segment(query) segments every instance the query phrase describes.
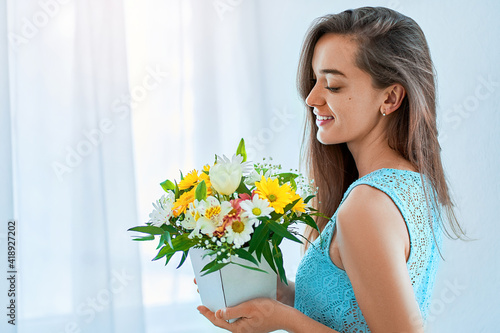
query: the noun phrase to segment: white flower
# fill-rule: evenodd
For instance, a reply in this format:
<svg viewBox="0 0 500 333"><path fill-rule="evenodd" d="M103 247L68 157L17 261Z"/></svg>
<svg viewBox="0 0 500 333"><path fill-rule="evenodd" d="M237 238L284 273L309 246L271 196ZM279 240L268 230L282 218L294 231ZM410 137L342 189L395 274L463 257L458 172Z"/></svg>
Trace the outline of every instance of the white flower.
<svg viewBox="0 0 500 333"><path fill-rule="evenodd" d="M189 204L188 208L185 213L185 217L184 219L180 221L180 225L184 228L190 230L196 229L195 228L197 219L199 219L200 215L201 215L198 208L199 203L197 199L195 201Z"/></svg>
<svg viewBox="0 0 500 333"><path fill-rule="evenodd" d="M271 173L270 170L266 170L268 171L264 173L262 169L260 172L257 172L254 168L247 177L246 176L245 183L250 186L254 186L255 184L255 182L260 181L263 175L265 178L269 178L271 177Z"/></svg>
<svg viewBox="0 0 500 333"><path fill-rule="evenodd" d="M241 181L242 175L250 171L251 165L248 161L243 163L243 156L234 154L231 161L225 156L221 157L217 155L217 163L210 168L209 174L211 183L215 190L221 194L226 195L230 195L234 193L238 187Z"/></svg>
<svg viewBox="0 0 500 333"><path fill-rule="evenodd" d="M173 204L175 200L175 194L169 191L166 195L164 195L157 201L153 203L154 209L149 215L150 219L148 222L152 224L151 225L159 227L164 224L168 224L170 218L173 215L172 210Z"/></svg>
<svg viewBox="0 0 500 333"><path fill-rule="evenodd" d="M241 220L237 220L233 221L231 225L227 229L227 233L226 235L228 243L234 243L235 248L239 248L251 239L251 235L253 231L253 223L255 222L249 219L243 218Z"/></svg>
<svg viewBox="0 0 500 333"><path fill-rule="evenodd" d="M206 199L206 200L198 202L197 211L201 216L196 220L196 225L189 237L191 238L200 233L206 234L211 236L218 226L222 225L224 216L232 210L232 207L229 201L223 201L221 204L215 197L211 196Z"/></svg>
<svg viewBox="0 0 500 333"><path fill-rule="evenodd" d="M269 201L264 199L259 198L258 194L255 194L251 200L245 200L240 202L240 207L245 211L241 216L252 219L255 219L263 216L270 217L270 213L275 210L269 206Z"/></svg>

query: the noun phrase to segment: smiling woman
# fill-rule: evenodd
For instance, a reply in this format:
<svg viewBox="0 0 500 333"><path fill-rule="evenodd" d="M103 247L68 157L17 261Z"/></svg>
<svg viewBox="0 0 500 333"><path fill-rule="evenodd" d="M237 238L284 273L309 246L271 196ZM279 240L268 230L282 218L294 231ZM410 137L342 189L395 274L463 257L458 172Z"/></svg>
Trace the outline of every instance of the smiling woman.
<svg viewBox="0 0 500 333"><path fill-rule="evenodd" d="M317 208L330 219L318 216L321 238L316 230L305 230L311 243L298 268L295 285L280 285L278 301L259 299L213 313L202 307L198 309L215 324L237 333L251 326L255 332L266 332L279 328L294 332L422 332L427 317L438 265L446 210L449 225L457 238L466 236L455 217L441 162L436 123L435 85L432 62L423 32L414 20L395 11L381 7L364 7L322 17L315 21L307 34L302 51L298 76L299 91L307 107L306 143L309 172L318 187ZM263 307L269 308L271 315L264 318L257 311ZM224 319L243 317L231 325Z"/></svg>

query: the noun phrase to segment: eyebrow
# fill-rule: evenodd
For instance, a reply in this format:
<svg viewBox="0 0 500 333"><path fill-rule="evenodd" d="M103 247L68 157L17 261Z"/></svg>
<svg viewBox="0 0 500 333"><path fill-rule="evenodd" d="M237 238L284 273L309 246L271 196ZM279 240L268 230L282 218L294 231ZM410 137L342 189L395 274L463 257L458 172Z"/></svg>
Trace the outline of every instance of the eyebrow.
<svg viewBox="0 0 500 333"><path fill-rule="evenodd" d="M319 73L324 74L329 74L338 75L346 77L346 75L340 71L336 69L323 69L319 71L321 72Z"/></svg>

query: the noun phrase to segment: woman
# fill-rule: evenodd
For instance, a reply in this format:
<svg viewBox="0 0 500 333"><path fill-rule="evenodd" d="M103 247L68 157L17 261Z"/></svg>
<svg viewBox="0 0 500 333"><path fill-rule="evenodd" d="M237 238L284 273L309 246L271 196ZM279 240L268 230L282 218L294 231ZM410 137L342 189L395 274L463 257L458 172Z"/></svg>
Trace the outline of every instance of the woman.
<svg viewBox="0 0 500 333"><path fill-rule="evenodd" d="M448 222L454 234L460 239L464 234L455 217L442 167L436 126L435 85L432 63L424 34L416 22L398 12L385 8L365 7L319 18L310 29L303 45L298 75L299 90L308 110L305 139L308 137L307 160L310 174L318 186L317 209L332 219L318 219L322 237L307 229L306 236L312 241L299 266L295 285L279 285L278 300L258 299L212 313L202 305L199 311L216 325L234 332L267 332L279 329L295 332L422 332L428 308L438 264L442 230L442 211L446 212ZM225 319L242 317L230 325Z"/></svg>

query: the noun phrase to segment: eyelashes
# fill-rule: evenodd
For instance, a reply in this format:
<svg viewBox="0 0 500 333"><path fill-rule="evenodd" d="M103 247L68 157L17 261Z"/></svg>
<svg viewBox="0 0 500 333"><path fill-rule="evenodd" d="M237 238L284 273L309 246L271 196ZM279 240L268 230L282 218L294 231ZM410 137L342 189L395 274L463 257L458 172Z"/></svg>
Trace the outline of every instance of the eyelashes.
<svg viewBox="0 0 500 333"><path fill-rule="evenodd" d="M327 87L329 86L326 87L324 88L332 92L336 92L341 88L335 87Z"/></svg>
<svg viewBox="0 0 500 333"><path fill-rule="evenodd" d="M341 87L331 87L327 86L325 87L323 87L331 92L338 92L340 88ZM316 79L310 79L310 84L311 82L312 86L315 86L317 81Z"/></svg>

